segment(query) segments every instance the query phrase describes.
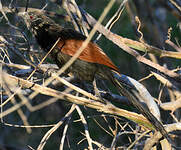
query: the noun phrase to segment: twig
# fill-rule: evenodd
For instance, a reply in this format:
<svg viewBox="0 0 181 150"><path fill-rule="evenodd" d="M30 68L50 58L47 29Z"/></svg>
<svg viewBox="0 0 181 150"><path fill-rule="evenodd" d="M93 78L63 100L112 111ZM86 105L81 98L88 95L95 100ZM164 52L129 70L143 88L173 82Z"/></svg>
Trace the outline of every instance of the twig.
<svg viewBox="0 0 181 150"><path fill-rule="evenodd" d="M160 104L160 107L165 110L169 110L173 112L177 109L180 108L181 108L181 98L179 99L175 100L177 101L167 102Z"/></svg>
<svg viewBox="0 0 181 150"><path fill-rule="evenodd" d="M179 47L171 41L170 40L166 40L165 42L174 48L176 51L181 52L181 47Z"/></svg>
<svg viewBox="0 0 181 150"><path fill-rule="evenodd" d="M25 126L29 126L28 120L25 114L24 114L22 109L21 108L17 110L18 113ZM9 89L5 83L3 83L3 87L8 94L9 95L11 95L11 93ZM11 100L11 103L15 106L17 104L15 99L14 96ZM32 132L31 128L26 128L26 130L29 134L30 133ZM4 122L1 122L5 125L7 125L6 121L5 123L4 120L1 120Z"/></svg>
<svg viewBox="0 0 181 150"><path fill-rule="evenodd" d="M168 0L178 9L181 13L181 7L173 0Z"/></svg>
<svg viewBox="0 0 181 150"><path fill-rule="evenodd" d="M79 8L76 3L75 0L66 0L65 2L64 0L62 5L65 10L66 10L69 15L70 16L71 16L73 23L73 24L75 28L76 29L82 33L86 36L88 36L88 32L86 26L85 27L85 22L83 21L83 17L79 9ZM72 5L74 8L73 10L77 10L73 12L72 11ZM71 3L71 5L68 4Z"/></svg>
<svg viewBox="0 0 181 150"><path fill-rule="evenodd" d="M160 138L161 140L162 135L158 132L157 132L148 140L147 140L146 144L145 142L144 150L150 150L153 146L155 144L159 141ZM174 124L170 124L166 126L165 127L166 131L169 132L176 131L177 130L181 130L181 123L172 123Z"/></svg>
<svg viewBox="0 0 181 150"><path fill-rule="evenodd" d="M120 135L121 136L123 134L125 134L125 132L121 131L119 132L117 132L119 133L115 135L113 139L111 144L111 148L109 149L114 150L115 149L116 143Z"/></svg>
<svg viewBox="0 0 181 150"><path fill-rule="evenodd" d="M87 139L89 147L88 149L93 150L92 141L92 140L89 133L88 126L87 122L83 115L81 110L80 109L78 105L76 105L76 109L84 126L86 139Z"/></svg>
<svg viewBox="0 0 181 150"><path fill-rule="evenodd" d="M5 44L6 47L13 52L18 56L23 59L26 63L35 68L35 65L26 59L25 59L24 55L23 55L19 52L20 51L16 49L13 45L9 44L7 40L2 36L0 36L0 41Z"/></svg>
<svg viewBox="0 0 181 150"><path fill-rule="evenodd" d="M164 85L173 91L175 96L176 96L176 99L180 97L181 95L181 91L180 93L179 86L178 88L176 84L174 84L167 79L157 73L153 72L152 73L151 71L152 75L154 75L154 77L158 80Z"/></svg>
<svg viewBox="0 0 181 150"><path fill-rule="evenodd" d="M112 132L110 132L103 127L94 117L93 119L98 126L104 131L108 134L113 137L114 136L110 133ZM104 117L104 116L103 115L103 117Z"/></svg>
<svg viewBox="0 0 181 150"><path fill-rule="evenodd" d="M127 2L127 0L124 0L121 4L116 12L113 16L112 18L111 16L111 18L105 26L106 30L109 26L109 31L111 29L114 23L118 20L124 9L124 7L123 7ZM97 41L101 38L102 34L99 34L97 38L96 37L96 41Z"/></svg>
<svg viewBox="0 0 181 150"><path fill-rule="evenodd" d="M42 150L44 147L47 141L52 134L63 124L65 120L66 120L70 117L72 113L75 109L75 104L73 104L69 111L59 122L46 133L42 139L37 149L38 150Z"/></svg>
<svg viewBox="0 0 181 150"><path fill-rule="evenodd" d="M31 69L31 67L26 65L17 64L11 63L6 63L0 60L0 64L2 65L6 65L6 66L15 68L20 69Z"/></svg>
<svg viewBox="0 0 181 150"><path fill-rule="evenodd" d="M64 143L67 131L71 117L68 117L67 122L65 125L63 133L60 144L59 149L59 150L63 150ZM73 103L72 105L74 105Z"/></svg>
<svg viewBox="0 0 181 150"><path fill-rule="evenodd" d="M147 134L151 131L145 131L145 132L141 134L138 138L136 138L134 142L131 143L127 149L131 149L137 142Z"/></svg>

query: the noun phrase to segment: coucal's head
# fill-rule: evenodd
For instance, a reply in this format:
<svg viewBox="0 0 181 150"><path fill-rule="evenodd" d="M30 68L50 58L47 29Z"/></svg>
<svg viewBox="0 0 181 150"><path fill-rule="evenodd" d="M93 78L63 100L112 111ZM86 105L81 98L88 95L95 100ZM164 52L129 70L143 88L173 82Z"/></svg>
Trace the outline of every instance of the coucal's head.
<svg viewBox="0 0 181 150"><path fill-rule="evenodd" d="M47 26L48 28L49 24L54 25L56 24L53 20L48 17L41 11L36 10L36 11L25 12L21 12L20 11L19 16L23 17L24 20L27 26L30 30L35 31L40 27L42 28L43 27L47 28L45 27ZM59 26L58 24L57 26Z"/></svg>
<svg viewBox="0 0 181 150"><path fill-rule="evenodd" d="M45 50L46 50L50 49L59 37L59 34L58 36L57 31L61 31L62 29L62 27L54 22L54 21L45 15L40 11L33 11L29 12L20 12L19 15L20 16L24 19L24 21L26 24L29 30L32 31L33 34L37 40L38 44Z"/></svg>

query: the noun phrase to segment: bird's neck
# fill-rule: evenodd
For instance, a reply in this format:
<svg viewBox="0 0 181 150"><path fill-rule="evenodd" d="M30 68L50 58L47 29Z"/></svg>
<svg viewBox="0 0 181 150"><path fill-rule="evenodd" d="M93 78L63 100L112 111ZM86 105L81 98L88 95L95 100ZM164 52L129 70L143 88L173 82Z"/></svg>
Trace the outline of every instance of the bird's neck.
<svg viewBox="0 0 181 150"><path fill-rule="evenodd" d="M31 27L33 31L33 33L38 43L41 47L43 49L47 51L51 50L50 49L54 44L57 40L58 39L58 35L56 35L56 32L52 31L53 29L52 30L52 25L48 23L42 23L38 24L32 25L32 27Z"/></svg>

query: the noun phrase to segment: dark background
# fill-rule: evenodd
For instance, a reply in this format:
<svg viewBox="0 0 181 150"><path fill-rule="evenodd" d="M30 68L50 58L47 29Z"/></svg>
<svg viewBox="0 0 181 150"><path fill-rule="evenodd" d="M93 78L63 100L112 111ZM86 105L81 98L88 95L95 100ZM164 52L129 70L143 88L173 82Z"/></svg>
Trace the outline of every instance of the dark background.
<svg viewBox="0 0 181 150"><path fill-rule="evenodd" d="M171 41L177 44L181 43L181 16L172 5L168 2L160 0L152 0L148 1L141 0L129 1L129 5L126 6L118 21L113 26L111 30L113 32L124 37L139 41L140 34L137 31L137 24L132 16L139 16L141 23L141 29L145 42L161 49L165 50L176 51L172 47L165 43L167 36L168 29L172 26L171 37ZM139 62L132 56L123 51L117 46L103 36L97 43L119 68L122 74L125 74L137 80L144 78L150 74L150 68ZM26 145L29 145L35 149L44 135L50 128L33 128L31 134L28 134L24 128L16 128L3 125L0 126L0 144L2 147L11 146L22 149L28 149ZM66 102L57 102L38 111L30 113L24 106L23 108L24 112L27 116L28 120L31 125L52 124L56 123L64 116L71 104ZM83 112L89 119L87 119L91 136L94 140L104 144L105 146L109 147L112 137L104 131L95 123L94 119L98 120L102 126L108 130L108 124L114 128L115 124L115 119L111 116L107 118L109 122L107 122L102 118L100 113L88 108L81 107ZM81 133L85 131L81 122L73 122L79 118L78 113L74 113L70 122L67 137L69 140L71 149L82 149L87 147L87 142L84 141L77 145L78 142L84 138L84 137ZM80 0L76 3L95 18L98 19L109 1L107 0ZM48 4L46 10L52 11L61 14L66 12L56 4L47 0L30 0L30 7L38 8L40 9ZM152 77L140 83L144 84L153 97L158 98L161 89L163 85L153 77ZM35 40L16 15L11 13L7 13L10 23L23 29L24 29L30 40L33 48L39 50ZM61 126L51 137L46 144L45 149L58 149L64 126ZM1 18L0 23L0 33L10 39L15 41L22 40L12 36L13 33L16 33L15 30L8 25L4 18ZM160 65L165 65L170 70L175 69L181 65L181 61L179 59L169 58L163 58L155 57ZM16 112L15 112L5 117L3 121L13 124L23 124ZM122 1L116 1L113 7L104 20L102 24L105 25L118 9ZM119 140L123 142L118 142L118 145L125 145L130 143L129 138L133 139L134 135L122 135ZM23 61L11 52L10 53L10 57L13 62L19 64L25 64ZM40 95L33 100L33 106L49 98L45 96ZM164 90L161 98L162 102L166 101L170 101L170 97L166 88ZM25 7L27 1L21 0L16 0L16 7ZM9 0L2 0L3 6L8 6L11 1ZM124 124L128 121L122 118L119 123ZM141 52L141 54L150 59L150 56L146 53ZM63 21L64 26L71 26L70 23L64 23ZM69 149L66 139L65 149ZM63 22L54 18L56 22L61 23ZM4 109L11 107L11 105L7 105ZM125 130L131 131L130 130L129 126ZM134 123L130 122L130 124L134 127ZM25 43L22 47L26 47ZM15 4L14 0L12 4ZM94 38L98 35L97 33ZM165 119L166 121L170 121Z"/></svg>

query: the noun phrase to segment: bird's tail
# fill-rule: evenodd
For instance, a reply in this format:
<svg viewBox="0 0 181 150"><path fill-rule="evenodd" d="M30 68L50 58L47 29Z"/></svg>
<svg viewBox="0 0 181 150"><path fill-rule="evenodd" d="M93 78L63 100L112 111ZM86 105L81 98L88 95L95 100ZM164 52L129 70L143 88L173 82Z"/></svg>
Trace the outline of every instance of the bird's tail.
<svg viewBox="0 0 181 150"><path fill-rule="evenodd" d="M120 94L128 98L128 99L132 104L132 105L138 109L143 116L147 118L149 122L153 125L156 130L160 132L163 136L165 138L169 141L168 142L172 143L172 141L168 134L168 133L165 129L161 122L149 111L149 109L144 106L140 101L142 96L140 94L139 90L130 82L128 78L124 77L123 79L122 77L119 73L112 71L110 75L109 73L109 78L114 85L117 89Z"/></svg>

